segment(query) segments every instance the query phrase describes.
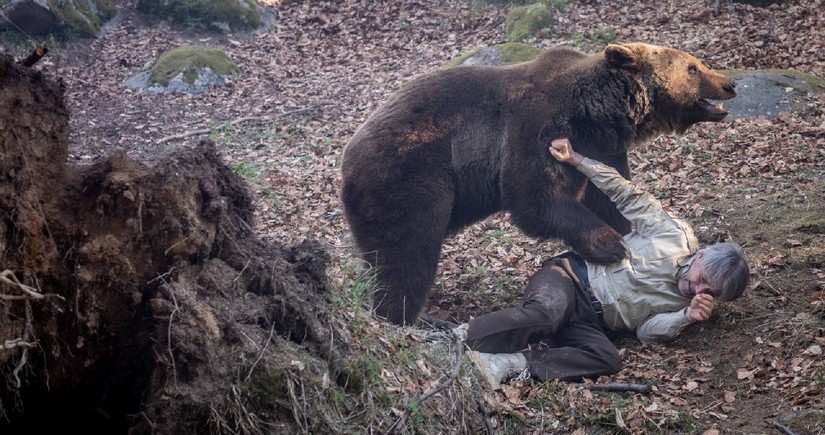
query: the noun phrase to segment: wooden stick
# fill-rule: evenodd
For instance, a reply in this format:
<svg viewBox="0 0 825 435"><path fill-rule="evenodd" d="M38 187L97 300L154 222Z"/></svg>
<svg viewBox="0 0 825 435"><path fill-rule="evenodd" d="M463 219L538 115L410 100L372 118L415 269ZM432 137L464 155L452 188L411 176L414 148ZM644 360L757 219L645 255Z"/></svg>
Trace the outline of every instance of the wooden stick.
<svg viewBox="0 0 825 435"><path fill-rule="evenodd" d="M482 417L487 435L495 435L495 430L492 426L491 418L492 412L487 409L484 403L483 395L480 390L474 390L473 395L478 407L478 410Z"/></svg>
<svg viewBox="0 0 825 435"><path fill-rule="evenodd" d="M26 58L19 63L25 67L31 67L43 57L48 52L48 48L43 44L38 44L33 52Z"/></svg>
<svg viewBox="0 0 825 435"><path fill-rule="evenodd" d="M312 106L282 113L272 117L254 116L249 116L238 118L227 123L226 125L231 126L248 121L271 119L295 114L308 111L315 109L318 105L317 104ZM162 144L171 141L185 138L197 135L208 134L212 132L214 128L203 128L165 137L157 141L158 144Z"/></svg>
<svg viewBox="0 0 825 435"><path fill-rule="evenodd" d="M455 323L448 321L440 319L428 313L422 313L419 317L420 322L422 323L440 330L449 330L458 327L459 325Z"/></svg>

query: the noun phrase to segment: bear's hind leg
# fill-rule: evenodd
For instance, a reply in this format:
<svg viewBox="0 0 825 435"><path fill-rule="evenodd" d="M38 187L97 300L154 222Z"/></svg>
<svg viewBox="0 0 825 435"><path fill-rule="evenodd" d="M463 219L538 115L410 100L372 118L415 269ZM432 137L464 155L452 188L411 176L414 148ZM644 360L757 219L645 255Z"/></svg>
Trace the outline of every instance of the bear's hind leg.
<svg viewBox="0 0 825 435"><path fill-rule="evenodd" d="M452 192L435 176L421 180L408 179L404 188L388 189L388 194L350 203L348 220L364 260L373 269L376 279L376 289L373 296L373 307L376 315L398 325L414 325L426 301L435 279L442 243L447 234L453 200ZM364 207L363 204L380 204L381 207Z"/></svg>
<svg viewBox="0 0 825 435"><path fill-rule="evenodd" d="M414 325L425 304L435 279L440 252L442 238L412 235L413 237L403 238L392 248L369 254L377 257L374 262L377 281L377 287L373 295L373 309L376 315L398 325Z"/></svg>

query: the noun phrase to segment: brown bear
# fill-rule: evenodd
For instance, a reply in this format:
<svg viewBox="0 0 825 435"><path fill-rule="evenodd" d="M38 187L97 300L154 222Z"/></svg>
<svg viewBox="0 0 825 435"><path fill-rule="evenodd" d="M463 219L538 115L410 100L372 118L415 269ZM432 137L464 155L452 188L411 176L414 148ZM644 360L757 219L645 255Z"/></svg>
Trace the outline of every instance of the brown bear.
<svg viewBox="0 0 825 435"><path fill-rule="evenodd" d="M541 239L559 238L590 262L608 264L628 256L621 236L630 231L630 224L617 211L614 205L576 170L553 159L547 149L553 138L567 137L580 153L615 167L625 177L630 178L627 150L632 146L664 133L683 134L693 123L723 120L728 113L708 101L734 98L736 82L713 71L691 55L675 49L639 43L606 46L604 51L591 56L568 48L551 48L532 61L508 66L472 66L440 70L420 76L404 85L367 119L347 144L342 163L342 202L346 218L364 260L375 270L378 285L373 297L374 313L396 324L414 324L427 299L436 274L442 242L450 234L497 211L508 210L515 225L527 235Z"/></svg>

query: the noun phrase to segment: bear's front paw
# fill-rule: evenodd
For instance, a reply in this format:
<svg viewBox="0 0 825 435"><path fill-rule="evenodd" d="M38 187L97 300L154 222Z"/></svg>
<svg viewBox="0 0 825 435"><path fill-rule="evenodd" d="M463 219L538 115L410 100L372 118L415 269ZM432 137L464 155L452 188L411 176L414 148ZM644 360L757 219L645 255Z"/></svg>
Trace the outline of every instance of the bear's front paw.
<svg viewBox="0 0 825 435"><path fill-rule="evenodd" d="M610 227L604 226L588 232L582 237L571 243L574 250L578 252L587 262L605 265L617 262L624 258L628 258L629 252L624 240L622 236Z"/></svg>

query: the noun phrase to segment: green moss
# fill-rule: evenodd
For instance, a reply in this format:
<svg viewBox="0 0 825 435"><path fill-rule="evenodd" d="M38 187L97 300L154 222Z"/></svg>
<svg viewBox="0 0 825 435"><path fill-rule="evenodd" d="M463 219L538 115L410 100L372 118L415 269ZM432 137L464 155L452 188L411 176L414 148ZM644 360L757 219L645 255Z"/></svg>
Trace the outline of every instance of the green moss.
<svg viewBox="0 0 825 435"><path fill-rule="evenodd" d="M187 27L217 30L223 30L223 25L228 26L231 31L249 31L261 27L263 23L260 7L252 0L139 0L137 7L141 12L147 13L162 19L170 19Z"/></svg>
<svg viewBox="0 0 825 435"><path fill-rule="evenodd" d="M285 375L273 369L262 369L253 371L253 375L248 383L245 384L245 391L248 396L258 408L265 409L276 409L281 406L288 410L289 398L289 394L285 379Z"/></svg>
<svg viewBox="0 0 825 435"><path fill-rule="evenodd" d="M768 69L764 71L784 75L804 80L816 93L825 92L825 79L819 77L814 75L794 70L784 69Z"/></svg>
<svg viewBox="0 0 825 435"><path fill-rule="evenodd" d="M170 80L182 72L184 83L193 84L197 77L199 68L210 68L216 75L227 76L238 74L240 70L235 62L221 50L209 47L199 46L183 46L168 51L159 57L152 68L149 83L167 86Z"/></svg>
<svg viewBox="0 0 825 435"><path fill-rule="evenodd" d="M465 61L474 55L478 53L481 49L477 49L460 54L458 57L454 58L444 65L444 69L452 68L461 65Z"/></svg>
<svg viewBox="0 0 825 435"><path fill-rule="evenodd" d="M531 60L537 57L542 51L542 50L527 44L519 43L507 43L499 46L502 52L502 60L508 63L517 63Z"/></svg>
<svg viewBox="0 0 825 435"><path fill-rule="evenodd" d="M552 15L550 10L544 5L538 4L513 8L508 14L505 20L505 32L508 42L519 42L535 36L538 31L545 28L549 28L552 22Z"/></svg>
<svg viewBox="0 0 825 435"><path fill-rule="evenodd" d="M117 10L111 0L46 0L50 10L70 27L81 34L88 36L94 36L99 32L104 24L116 14Z"/></svg>
<svg viewBox="0 0 825 435"><path fill-rule="evenodd" d="M538 56L543 51L528 44L517 42L512 42L495 45L489 48L496 48L500 50L502 61L508 64L518 63L531 60ZM469 58L479 53L483 48L479 48L460 55L447 63L444 68L450 68L460 65Z"/></svg>

